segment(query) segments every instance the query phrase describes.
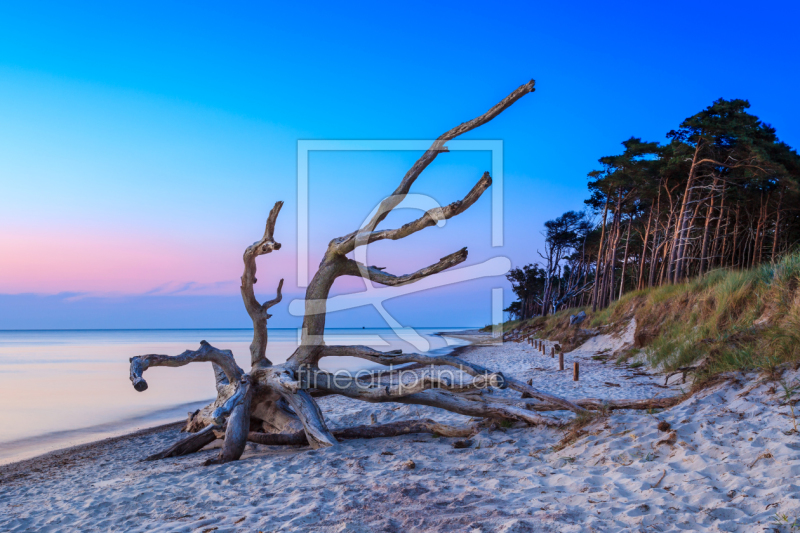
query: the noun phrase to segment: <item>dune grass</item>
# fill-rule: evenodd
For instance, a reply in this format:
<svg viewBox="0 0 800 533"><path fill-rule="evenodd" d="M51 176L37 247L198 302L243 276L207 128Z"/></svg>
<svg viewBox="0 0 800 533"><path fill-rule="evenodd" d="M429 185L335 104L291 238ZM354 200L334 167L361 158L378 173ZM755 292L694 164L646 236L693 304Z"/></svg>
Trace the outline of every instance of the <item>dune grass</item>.
<svg viewBox="0 0 800 533"><path fill-rule="evenodd" d="M568 328L568 316L583 310L589 315L585 323L587 327L612 329L625 325L634 316L637 321L637 340L651 365L671 370L693 365L703 360L705 372L712 374L732 370L756 369L772 371L780 363L800 360L800 252L785 256L774 264L764 264L748 270L714 270L701 277L683 283L628 293L609 307L593 313L587 308L563 310L550 317L536 317L513 327L534 328L538 336L556 339L570 347L582 341L577 328Z"/></svg>

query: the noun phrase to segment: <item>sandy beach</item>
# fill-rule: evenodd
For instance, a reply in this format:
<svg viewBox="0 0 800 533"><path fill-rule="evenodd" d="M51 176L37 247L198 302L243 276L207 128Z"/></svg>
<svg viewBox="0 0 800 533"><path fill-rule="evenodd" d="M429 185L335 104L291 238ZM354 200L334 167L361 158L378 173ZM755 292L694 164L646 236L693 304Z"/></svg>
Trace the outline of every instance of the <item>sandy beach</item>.
<svg viewBox="0 0 800 533"><path fill-rule="evenodd" d="M459 531L478 532L689 531L788 531L800 512L800 445L789 407L780 401L781 385L758 374L725 374L724 379L669 409L655 413L618 411L596 419L566 440L564 429L516 426L487 428L456 448L457 439L418 434L382 439L344 441L332 449L249 445L241 461L205 468L202 463L217 452L209 450L185 457L145 463L140 460L180 439L179 423L53 453L0 468L0 531L172 531L201 532L254 531L387 532ZM544 390L570 398L652 398L679 394L689 387L678 374L665 386L665 375L613 361L612 353L630 343L633 328L619 334L597 336L565 357L569 370L557 371L557 359L541 355L526 343L479 344L459 349L462 357L526 380ZM463 424L468 418L432 408L397 404L369 404L341 397L327 397L319 402L332 428L424 417L451 424ZM580 361L581 380L572 382L571 362ZM781 378L789 382L800 379L800 373L788 368ZM657 428L662 421L671 425L666 432ZM512 398L510 391L494 391Z"/></svg>
<svg viewBox="0 0 800 533"><path fill-rule="evenodd" d="M355 2L67 2L0 2L0 357L0 533L385 533L800 532L800 102L797 98L800 2L688 2L684 4L569 2Z"/></svg>

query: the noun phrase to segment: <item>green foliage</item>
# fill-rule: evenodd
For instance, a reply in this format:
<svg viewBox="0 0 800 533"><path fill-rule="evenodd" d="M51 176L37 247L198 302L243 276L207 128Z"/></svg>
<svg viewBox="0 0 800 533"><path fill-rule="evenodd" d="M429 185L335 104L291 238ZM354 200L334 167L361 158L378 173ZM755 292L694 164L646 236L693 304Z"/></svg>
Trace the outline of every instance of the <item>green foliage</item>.
<svg viewBox="0 0 800 533"><path fill-rule="evenodd" d="M791 529L789 531L794 531L800 527L800 522L796 519L791 519L787 514L783 513L776 513L774 520L777 526L781 527L785 526Z"/></svg>
<svg viewBox="0 0 800 533"><path fill-rule="evenodd" d="M669 140L665 145L631 137L623 142L623 153L599 158L600 168L589 173L587 207L596 215L603 214L595 223L588 223L584 214L571 211L545 223L545 250L537 250L543 261L510 271L508 276L519 299L506 309L514 317L527 318L569 305L591 303L593 308L607 308L591 317L589 325L595 327L612 322L620 307L627 309L626 298L613 302L623 292L636 301L643 293L630 291L644 285L667 284L664 288L647 295L649 305L671 304L676 299L693 299L693 294L717 287L718 294L707 294L708 298L719 299L720 312L706 324L707 307L700 302L706 334L747 319L736 314L742 307L754 313L760 310L748 300L755 288L771 284L770 278L789 283L800 259L796 254L789 254L795 264L768 265L731 277L726 268L740 269L773 260L788 253L793 243L800 242L800 220L794 207L800 203L800 155L777 137L776 130L751 113L749 101L740 99L719 99L666 134ZM686 346L680 359L690 360L693 347Z"/></svg>
<svg viewBox="0 0 800 533"><path fill-rule="evenodd" d="M503 333L511 330L516 328L524 322L520 320L510 320L512 321L503 322L499 324ZM495 325L489 324L478 331L485 332L492 332Z"/></svg>
<svg viewBox="0 0 800 533"><path fill-rule="evenodd" d="M796 382L789 384L785 380L780 383L783 390L784 402L786 404L790 407L795 433L798 432L797 422L795 414L793 398L800 390L800 383Z"/></svg>
<svg viewBox="0 0 800 533"><path fill-rule="evenodd" d="M722 372L740 370L756 370L772 372L782 363L800 360L800 251L784 256L774 264L766 264L747 270L718 269L688 282L628 293L607 308L591 314L589 309L583 308L589 315L588 323L610 333L621 330L633 316L637 321L637 333L650 332L646 345L640 350L651 365L670 370L696 365L702 361L705 375L709 376ZM578 329L568 327L568 315L577 313L580 309L566 309L550 317L538 317L525 322L526 326L538 328L539 336L568 343ZM619 356L617 363L623 363L637 352L632 350ZM640 363L633 363L631 367L639 367Z"/></svg>

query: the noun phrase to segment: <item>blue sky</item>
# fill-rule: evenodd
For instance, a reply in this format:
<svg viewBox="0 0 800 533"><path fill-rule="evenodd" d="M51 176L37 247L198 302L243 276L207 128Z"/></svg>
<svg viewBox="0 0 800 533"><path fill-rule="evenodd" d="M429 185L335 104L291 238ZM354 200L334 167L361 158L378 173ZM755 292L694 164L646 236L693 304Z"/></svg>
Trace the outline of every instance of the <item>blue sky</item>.
<svg viewBox="0 0 800 533"><path fill-rule="evenodd" d="M279 277L287 278L286 301L303 293L296 283L296 148L298 139L429 139L481 113L523 82L536 78L537 89L491 123L463 137L504 141L505 247L490 247L488 196L443 229L430 229L401 243L382 243L370 252L376 263L400 274L413 270L467 245L471 264L504 254L517 266L535 261L543 221L583 205L587 172L631 135L661 141L667 131L717 98L749 98L753 112L776 127L780 137L794 147L800 145L800 109L795 96L800 76L800 41L795 37L799 7L788 2L622 3L606 6L595 3L396 3L305 4L233 3L32 3L0 6L0 329L79 327L248 327L238 293L242 249L258 238L267 212L276 199L287 201L277 229L284 250L260 260L259 293L269 298ZM352 230L385 194L390 193L418 153L312 154L310 175L312 264L329 239ZM509 285L501 277L474 281L405 297L388 304L401 322L416 325L480 325L489 322L489 288ZM413 188L446 203L462 197L491 162L486 153L442 155ZM331 325L382 326L375 312L364 309L331 316ZM271 324L292 327L298 319L287 315L284 302ZM416 215L402 212L386 222L396 225ZM349 281L336 286L339 293L359 289Z"/></svg>

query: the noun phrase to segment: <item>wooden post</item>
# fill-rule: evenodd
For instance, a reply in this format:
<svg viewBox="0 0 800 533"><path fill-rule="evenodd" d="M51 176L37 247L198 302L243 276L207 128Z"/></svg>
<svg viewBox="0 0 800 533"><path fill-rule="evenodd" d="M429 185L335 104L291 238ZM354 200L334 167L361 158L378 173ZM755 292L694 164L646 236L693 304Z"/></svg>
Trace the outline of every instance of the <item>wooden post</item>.
<svg viewBox="0 0 800 533"><path fill-rule="evenodd" d="M579 381L579 364L577 361L573 363L573 381Z"/></svg>
<svg viewBox="0 0 800 533"><path fill-rule="evenodd" d="M555 347L552 347L551 350L551 358L554 358L555 356Z"/></svg>
<svg viewBox="0 0 800 533"><path fill-rule="evenodd" d="M559 353L559 370L564 370L564 355L563 353Z"/></svg>

